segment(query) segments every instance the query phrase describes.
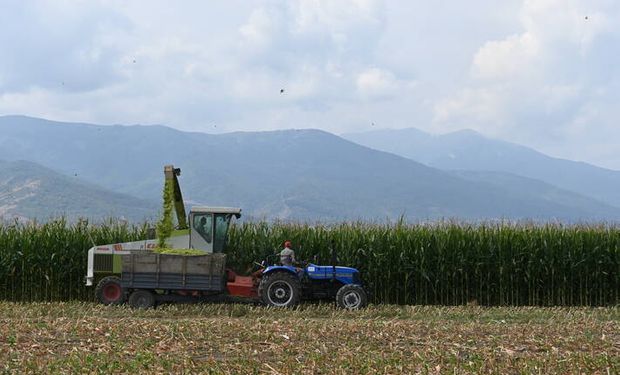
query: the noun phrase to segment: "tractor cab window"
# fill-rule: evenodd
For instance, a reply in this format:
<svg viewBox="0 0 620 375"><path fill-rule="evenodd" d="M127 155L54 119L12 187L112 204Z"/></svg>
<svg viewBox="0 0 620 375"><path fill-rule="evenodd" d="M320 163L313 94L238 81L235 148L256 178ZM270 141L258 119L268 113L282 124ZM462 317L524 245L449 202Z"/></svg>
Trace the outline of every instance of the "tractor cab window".
<svg viewBox="0 0 620 375"><path fill-rule="evenodd" d="M194 215L193 222L193 228L207 243L211 243L212 239L212 226L212 214L207 213L205 214L198 214Z"/></svg>
<svg viewBox="0 0 620 375"><path fill-rule="evenodd" d="M213 251L216 252L222 252L226 244L227 233L229 225L231 218L231 214L215 214L215 239Z"/></svg>

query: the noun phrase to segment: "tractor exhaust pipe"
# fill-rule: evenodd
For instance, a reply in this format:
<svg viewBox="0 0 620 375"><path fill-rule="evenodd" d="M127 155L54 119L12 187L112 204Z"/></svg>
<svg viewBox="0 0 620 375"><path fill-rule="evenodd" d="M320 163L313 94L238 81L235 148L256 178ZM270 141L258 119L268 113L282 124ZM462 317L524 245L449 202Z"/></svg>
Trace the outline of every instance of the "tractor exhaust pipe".
<svg viewBox="0 0 620 375"><path fill-rule="evenodd" d="M331 244L331 249L330 247L331 253L332 275L332 282L333 284L336 280L336 270L337 256L334 244L334 242L332 239Z"/></svg>

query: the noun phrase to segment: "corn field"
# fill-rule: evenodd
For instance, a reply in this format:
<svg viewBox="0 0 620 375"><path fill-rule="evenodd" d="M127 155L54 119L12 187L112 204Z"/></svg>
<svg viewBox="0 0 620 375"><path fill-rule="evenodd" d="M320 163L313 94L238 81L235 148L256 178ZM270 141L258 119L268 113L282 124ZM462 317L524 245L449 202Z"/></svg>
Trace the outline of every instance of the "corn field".
<svg viewBox="0 0 620 375"><path fill-rule="evenodd" d="M340 264L359 268L375 303L459 305L469 303L485 305L602 305L617 304L620 300L620 229L603 226L571 226L549 225L541 226L496 224L478 225L443 224L416 226L400 224L391 225L343 224L335 226L271 225L260 223L235 227L231 237L230 250L239 268L279 245L283 239L290 239L297 249L297 258L312 260L315 254L323 264L331 261L330 246L335 250Z"/></svg>
<svg viewBox="0 0 620 375"><path fill-rule="evenodd" d="M0 224L0 299L15 301L52 301L75 300L93 300L93 291L84 286L87 260L87 250L95 244L106 244L137 240L146 236L146 226L131 226L124 224L109 222L103 225L91 225L86 221L81 221L71 225L62 219L39 225L35 224Z"/></svg>
<svg viewBox="0 0 620 375"><path fill-rule="evenodd" d="M595 226L581 226L505 224L479 224L475 225L448 223L426 225L345 223L334 225L245 223L232 226L227 250L230 267L242 273L252 271L252 263L277 252L285 239L291 240L298 259L328 264L332 262L332 248L339 264L358 268L374 303L457 305L469 304L490 305L588 305L597 306L618 304L620 300L620 228L605 225ZM91 300L93 292L82 284L86 270L86 250L93 245L130 241L144 237L147 227L121 224L91 225L84 221L72 224L59 220L42 225L30 224L0 225L0 299L16 301Z"/></svg>

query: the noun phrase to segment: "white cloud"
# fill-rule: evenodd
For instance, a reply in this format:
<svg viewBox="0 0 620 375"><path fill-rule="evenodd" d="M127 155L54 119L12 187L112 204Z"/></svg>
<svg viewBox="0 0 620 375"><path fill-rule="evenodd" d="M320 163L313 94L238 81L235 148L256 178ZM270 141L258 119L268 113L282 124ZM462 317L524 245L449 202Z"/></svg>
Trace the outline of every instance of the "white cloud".
<svg viewBox="0 0 620 375"><path fill-rule="evenodd" d="M357 75L356 83L358 91L363 98L372 99L382 98L393 96L403 89L407 89L407 86L413 87L413 83L400 82L393 73L385 69L377 68L373 67L363 71Z"/></svg>
<svg viewBox="0 0 620 375"><path fill-rule="evenodd" d="M295 25L294 32L302 34L307 33L323 33L327 32L337 36L333 39L338 39L338 36L345 36L349 31L357 29L366 30L369 25L381 27L383 22L382 17L382 10L383 6L380 1L368 0L324 1L308 0L301 0L294 5L295 11Z"/></svg>
<svg viewBox="0 0 620 375"><path fill-rule="evenodd" d="M502 97L500 90L486 89L484 88L472 89L467 88L460 91L457 96L436 103L435 108L435 122L439 122L454 121L452 117L462 117L469 118L474 117L485 122L488 121L493 121L501 115L504 105L501 101ZM460 123L457 129L465 124Z"/></svg>
<svg viewBox="0 0 620 375"><path fill-rule="evenodd" d="M270 46L280 32L285 32L283 23L284 21L282 11L276 8L271 9L265 8L258 8L253 11L249 18L247 23L243 25L238 29L243 39L242 47L246 48L262 50Z"/></svg>
<svg viewBox="0 0 620 375"><path fill-rule="evenodd" d="M542 38L548 43L556 41L573 43L585 47L601 33L611 31L615 28L613 19L618 16L616 1L602 0L525 0L522 9L520 17L524 28L530 32Z"/></svg>
<svg viewBox="0 0 620 375"><path fill-rule="evenodd" d="M620 23L613 25L611 19L620 20L620 5L611 1L547 0L532 1L525 0L519 16L522 30L497 40L489 40L482 45L472 58L469 80L450 95L438 100L434 108L434 124L436 129L452 129L470 127L487 134L527 144L559 156L584 159L593 154L586 142L593 139L590 133L607 132L604 124L613 121L614 106L603 105L604 101L597 93L603 90L617 99L618 89L611 84L620 72L615 62L619 61ZM584 117L583 113L590 113L593 106L606 115L598 115L596 121L591 117ZM595 122L585 126L585 118ZM615 151L607 156L613 158ZM597 157L597 163L603 158Z"/></svg>
<svg viewBox="0 0 620 375"><path fill-rule="evenodd" d="M473 64L473 73L476 78L491 79L513 78L527 71L526 67L536 63L536 59L541 57L541 44L536 35L526 32L520 35L514 35L500 41L490 41L486 43L480 48L474 57Z"/></svg>

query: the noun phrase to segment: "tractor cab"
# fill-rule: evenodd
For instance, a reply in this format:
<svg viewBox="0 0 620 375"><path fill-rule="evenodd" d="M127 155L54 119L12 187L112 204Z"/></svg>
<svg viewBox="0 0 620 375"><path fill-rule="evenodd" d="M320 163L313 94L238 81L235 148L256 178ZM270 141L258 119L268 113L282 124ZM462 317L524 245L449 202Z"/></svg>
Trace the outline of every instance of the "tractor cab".
<svg viewBox="0 0 620 375"><path fill-rule="evenodd" d="M241 216L241 208L217 207L194 207L190 210L189 219L190 231L189 244L189 248L202 250L211 253L222 253L226 244L227 236L230 223L233 217L238 218Z"/></svg>

